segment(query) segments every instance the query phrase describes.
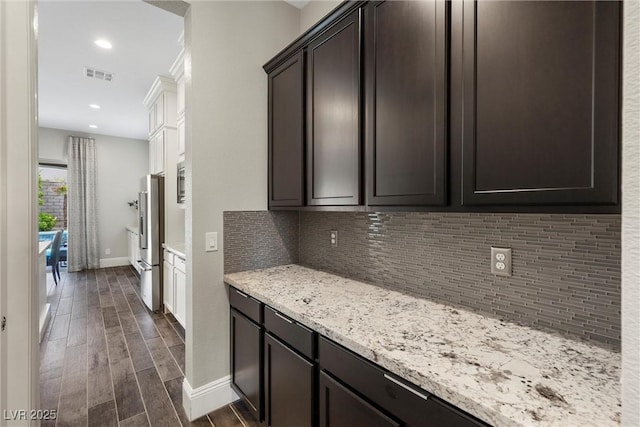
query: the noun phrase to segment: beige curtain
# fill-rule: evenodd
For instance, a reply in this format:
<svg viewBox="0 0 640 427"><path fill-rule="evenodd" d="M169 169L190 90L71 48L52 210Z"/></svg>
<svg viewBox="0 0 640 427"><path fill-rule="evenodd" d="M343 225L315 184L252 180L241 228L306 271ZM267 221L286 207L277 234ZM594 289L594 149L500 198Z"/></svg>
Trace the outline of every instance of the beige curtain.
<svg viewBox="0 0 640 427"><path fill-rule="evenodd" d="M72 272L87 269L99 268L99 254L97 214L96 179L96 148L94 139L70 136L69 140L68 161L68 271Z"/></svg>

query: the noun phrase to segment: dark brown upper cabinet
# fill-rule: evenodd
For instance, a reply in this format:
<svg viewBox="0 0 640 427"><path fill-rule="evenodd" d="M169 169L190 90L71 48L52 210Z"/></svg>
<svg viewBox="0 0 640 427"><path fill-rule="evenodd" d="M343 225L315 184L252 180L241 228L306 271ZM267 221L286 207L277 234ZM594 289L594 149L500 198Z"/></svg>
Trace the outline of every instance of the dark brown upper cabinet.
<svg viewBox="0 0 640 427"><path fill-rule="evenodd" d="M300 52L270 72L268 76L269 114L268 120L269 124L269 161L268 165L269 169L269 206L290 207L304 206L304 124L303 120L304 104L304 75L303 56Z"/></svg>
<svg viewBox="0 0 640 427"><path fill-rule="evenodd" d="M462 205L582 205L614 204L618 202L619 122L620 6L618 2L556 1L465 1L463 6L462 33L462 159Z"/></svg>
<svg viewBox="0 0 640 427"><path fill-rule="evenodd" d="M357 10L338 22L309 44L306 51L307 59L307 138L306 142L307 158L307 205L357 205L361 204L360 165L361 152L360 129L360 84L361 54L360 50L361 36L361 10Z"/></svg>
<svg viewBox="0 0 640 427"><path fill-rule="evenodd" d="M446 203L447 101L447 42L448 26L447 7L444 0L431 1L392 1L370 2L365 8L365 63L364 68L365 94L367 205L442 205Z"/></svg>

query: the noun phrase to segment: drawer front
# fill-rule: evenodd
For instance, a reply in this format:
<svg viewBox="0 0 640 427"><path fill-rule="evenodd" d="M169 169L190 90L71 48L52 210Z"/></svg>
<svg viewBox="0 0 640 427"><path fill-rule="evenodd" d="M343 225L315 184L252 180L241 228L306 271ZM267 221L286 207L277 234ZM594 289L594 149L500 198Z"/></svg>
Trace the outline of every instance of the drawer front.
<svg viewBox="0 0 640 427"><path fill-rule="evenodd" d="M165 250L164 253L164 260L170 264L174 265L174 255L172 252Z"/></svg>
<svg viewBox="0 0 640 427"><path fill-rule="evenodd" d="M419 426L425 426L425 420L437 415L441 417L439 423L429 423L428 426L456 426L461 427L486 425L455 409L421 389L411 385L361 357L345 349L323 337L319 338L319 361L321 369L329 372L374 403L384 408L396 417L404 422L408 427Z"/></svg>
<svg viewBox="0 0 640 427"><path fill-rule="evenodd" d="M229 288L229 295L230 305L249 318L258 324L262 323L261 309L262 303L231 286Z"/></svg>
<svg viewBox="0 0 640 427"><path fill-rule="evenodd" d="M311 360L315 357L314 332L306 327L266 306L264 312L264 325L266 329Z"/></svg>
<svg viewBox="0 0 640 427"><path fill-rule="evenodd" d="M185 260L177 256L174 256L174 262L173 260L174 266L174 267L184 273L186 273L186 265Z"/></svg>

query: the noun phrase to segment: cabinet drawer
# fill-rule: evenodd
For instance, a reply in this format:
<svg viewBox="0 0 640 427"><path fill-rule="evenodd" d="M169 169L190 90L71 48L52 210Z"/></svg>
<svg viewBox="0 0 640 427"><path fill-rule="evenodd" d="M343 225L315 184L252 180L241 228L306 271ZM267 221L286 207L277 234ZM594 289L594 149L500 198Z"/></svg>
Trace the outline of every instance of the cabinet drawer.
<svg viewBox="0 0 640 427"><path fill-rule="evenodd" d="M164 260L170 264L174 265L174 255L173 253L166 250L164 252Z"/></svg>
<svg viewBox="0 0 640 427"><path fill-rule="evenodd" d="M229 289L229 295L230 305L249 318L258 324L262 323L261 309L262 303L242 292L230 286Z"/></svg>
<svg viewBox="0 0 640 427"><path fill-rule="evenodd" d="M186 265L185 260L176 255L174 257L174 267L184 273L186 273Z"/></svg>
<svg viewBox="0 0 640 427"><path fill-rule="evenodd" d="M405 423L407 427L420 426L425 426L425 420L429 420L429 426L450 426L463 427L484 426L485 424L452 407L424 391L408 384L394 375L388 373L366 360L341 347L322 336L319 340L319 361L321 369L328 371L372 402L383 408ZM431 416L440 416L439 422L431 423Z"/></svg>
<svg viewBox="0 0 640 427"><path fill-rule="evenodd" d="M313 359L315 355L314 342L314 332L306 327L266 306L264 312L264 324L266 329L308 358Z"/></svg>

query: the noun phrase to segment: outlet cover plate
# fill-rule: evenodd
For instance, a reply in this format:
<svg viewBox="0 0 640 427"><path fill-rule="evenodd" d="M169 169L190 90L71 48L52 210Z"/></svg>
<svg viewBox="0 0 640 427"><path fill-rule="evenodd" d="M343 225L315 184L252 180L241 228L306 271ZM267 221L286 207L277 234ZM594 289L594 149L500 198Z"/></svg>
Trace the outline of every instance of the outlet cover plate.
<svg viewBox="0 0 640 427"><path fill-rule="evenodd" d="M491 247L491 272L494 274L504 276L512 276L512 252L511 248L503 248Z"/></svg>
<svg viewBox="0 0 640 427"><path fill-rule="evenodd" d="M331 247L335 248L336 247L338 246L338 231L336 230L331 230L330 233L330 237Z"/></svg>

